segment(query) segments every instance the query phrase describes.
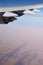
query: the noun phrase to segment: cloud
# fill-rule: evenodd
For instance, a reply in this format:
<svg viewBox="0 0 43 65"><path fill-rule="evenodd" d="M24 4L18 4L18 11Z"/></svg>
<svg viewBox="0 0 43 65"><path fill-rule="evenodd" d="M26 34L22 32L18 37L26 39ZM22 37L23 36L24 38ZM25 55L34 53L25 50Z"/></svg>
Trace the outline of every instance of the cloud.
<svg viewBox="0 0 43 65"><path fill-rule="evenodd" d="M34 9L33 12L40 12L40 10L36 9Z"/></svg>
<svg viewBox="0 0 43 65"><path fill-rule="evenodd" d="M14 17L19 16L17 14L10 12L5 12L3 16L5 17L16 16Z"/></svg>
<svg viewBox="0 0 43 65"><path fill-rule="evenodd" d="M22 13L27 14L35 14L35 12L27 10L26 10Z"/></svg>

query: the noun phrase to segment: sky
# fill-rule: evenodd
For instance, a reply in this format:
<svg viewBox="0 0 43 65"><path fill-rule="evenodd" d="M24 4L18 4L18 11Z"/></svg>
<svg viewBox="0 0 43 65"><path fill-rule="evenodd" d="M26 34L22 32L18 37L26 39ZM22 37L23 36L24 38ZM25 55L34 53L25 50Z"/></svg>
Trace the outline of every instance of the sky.
<svg viewBox="0 0 43 65"><path fill-rule="evenodd" d="M38 14L43 15L43 8L39 8L37 9L41 11L39 12L35 13Z"/></svg>
<svg viewBox="0 0 43 65"><path fill-rule="evenodd" d="M21 6L30 5L39 4L43 4L43 0L0 0L0 6Z"/></svg>

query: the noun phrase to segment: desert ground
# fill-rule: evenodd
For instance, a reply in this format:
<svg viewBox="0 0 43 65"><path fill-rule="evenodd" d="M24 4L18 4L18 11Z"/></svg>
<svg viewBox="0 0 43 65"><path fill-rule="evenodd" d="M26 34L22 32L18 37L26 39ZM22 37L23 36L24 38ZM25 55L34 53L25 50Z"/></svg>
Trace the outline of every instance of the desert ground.
<svg viewBox="0 0 43 65"><path fill-rule="evenodd" d="M16 26L12 25L0 25L0 65L43 65L43 27L38 27L36 26L37 27L25 26L20 26L14 25Z"/></svg>

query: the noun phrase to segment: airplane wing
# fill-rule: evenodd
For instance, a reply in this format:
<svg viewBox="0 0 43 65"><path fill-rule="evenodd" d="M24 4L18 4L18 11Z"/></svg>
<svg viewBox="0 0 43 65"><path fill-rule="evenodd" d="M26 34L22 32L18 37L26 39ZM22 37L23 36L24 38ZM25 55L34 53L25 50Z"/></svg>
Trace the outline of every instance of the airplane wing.
<svg viewBox="0 0 43 65"><path fill-rule="evenodd" d="M17 18L15 18L23 15L26 14L34 14L36 12L41 11L37 9L40 8L42 8L43 6L43 4L38 4L40 5L36 5L26 6L22 6L18 7L20 6L16 7L0 7L0 23L3 24L9 24L7 23L14 21L12 20L17 20Z"/></svg>

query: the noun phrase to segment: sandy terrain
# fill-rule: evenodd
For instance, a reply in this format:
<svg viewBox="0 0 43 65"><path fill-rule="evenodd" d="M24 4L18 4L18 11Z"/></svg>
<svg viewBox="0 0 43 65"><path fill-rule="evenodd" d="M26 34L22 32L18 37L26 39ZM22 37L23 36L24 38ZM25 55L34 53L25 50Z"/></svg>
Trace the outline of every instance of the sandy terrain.
<svg viewBox="0 0 43 65"><path fill-rule="evenodd" d="M0 26L0 65L43 65L43 28L37 28L26 26L28 27L22 26L23 27L19 26L16 26L12 25L14 26L10 26L4 25L6 26L2 25L4 26Z"/></svg>

